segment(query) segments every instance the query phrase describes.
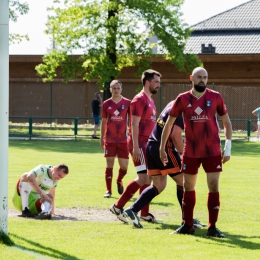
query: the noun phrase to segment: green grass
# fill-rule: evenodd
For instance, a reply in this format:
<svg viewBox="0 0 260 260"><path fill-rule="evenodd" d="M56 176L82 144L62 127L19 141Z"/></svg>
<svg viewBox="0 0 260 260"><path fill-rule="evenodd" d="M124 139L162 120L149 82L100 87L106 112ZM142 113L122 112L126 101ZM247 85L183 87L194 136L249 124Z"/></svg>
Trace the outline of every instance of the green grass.
<svg viewBox="0 0 260 260"><path fill-rule="evenodd" d="M100 222L90 221L38 221L20 218L8 218L8 235L15 246L8 246L0 242L0 255L7 259L110 259L217 259L260 259L260 220L259 157L260 143L255 143L240 141L232 143L232 156L231 161L224 165L224 170L221 174L220 184L221 208L217 227L227 235L227 239L206 238L206 229L196 229L195 236L179 235L170 236L169 233L180 225L181 219L180 209L176 197L176 189L173 181L169 179L167 187L164 192L154 199L151 205L151 212L164 219L164 224L154 224L144 223L144 229L135 229L116 220ZM63 162L69 165L70 171L69 175L59 183L56 196L56 207L61 208L83 207L86 211L90 208L97 209L108 209L118 198L115 182L113 182L113 195L111 199L104 199L105 186L104 179L105 160L98 140L64 141L11 141L9 143L9 153L8 202L9 208L14 209L11 200L16 181L23 172L27 171L40 163L47 164L55 164ZM194 215L203 222L207 222L207 210L206 206L207 192L205 174L202 169L199 173L196 189L197 200ZM136 176L131 160L128 173L125 179L125 185ZM118 168L115 163L114 177ZM136 196L126 206L131 205Z"/></svg>

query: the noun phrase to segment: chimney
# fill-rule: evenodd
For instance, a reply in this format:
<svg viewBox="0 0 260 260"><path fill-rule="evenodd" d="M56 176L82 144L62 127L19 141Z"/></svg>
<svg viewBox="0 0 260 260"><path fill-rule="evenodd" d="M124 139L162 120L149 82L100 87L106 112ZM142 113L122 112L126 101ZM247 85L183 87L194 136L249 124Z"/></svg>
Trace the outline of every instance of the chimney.
<svg viewBox="0 0 260 260"><path fill-rule="evenodd" d="M216 47L212 47L214 46L212 44L208 44L208 47L205 46L205 44L201 44L201 53L204 54L212 54L216 53L215 50L216 52Z"/></svg>

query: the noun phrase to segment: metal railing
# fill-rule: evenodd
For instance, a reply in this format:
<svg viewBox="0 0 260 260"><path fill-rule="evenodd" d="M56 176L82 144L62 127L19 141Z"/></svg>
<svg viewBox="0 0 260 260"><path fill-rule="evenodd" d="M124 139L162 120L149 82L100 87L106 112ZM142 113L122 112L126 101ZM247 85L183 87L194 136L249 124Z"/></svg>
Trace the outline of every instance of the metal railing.
<svg viewBox="0 0 260 260"><path fill-rule="evenodd" d="M84 137L91 136L91 134L79 134L82 130L87 129L91 132L93 130L94 122L92 117L38 117L16 116L10 116L9 118L11 123L11 119L21 119L17 121L27 121L26 125L22 127L26 129L28 126L28 134L21 134L27 137L31 140L31 138L37 136L34 133L34 129L43 129L43 126L39 127L35 121L40 121L45 123L45 129L52 129L50 130L63 129L72 130L69 136L73 136L76 140L77 137ZM244 126L240 127L244 129L233 131L233 138L238 139L248 139L248 141L251 136L252 130L252 122L257 122L257 120L239 119L231 119L232 124L238 122ZM15 127L10 123L9 126L9 136L14 138L18 134L12 134L11 129ZM60 123L58 127L58 122L62 122L66 122L71 121L71 124L64 127ZM220 119L220 129L224 129L221 124L222 122ZM48 125L44 120L49 121ZM223 136L223 131L219 134ZM88 126L85 125L86 121Z"/></svg>

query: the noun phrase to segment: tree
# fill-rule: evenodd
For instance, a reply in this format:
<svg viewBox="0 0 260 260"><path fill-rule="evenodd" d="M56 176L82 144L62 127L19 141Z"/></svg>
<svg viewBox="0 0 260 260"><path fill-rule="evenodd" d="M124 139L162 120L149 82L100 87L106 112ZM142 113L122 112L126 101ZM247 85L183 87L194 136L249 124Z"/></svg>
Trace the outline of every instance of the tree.
<svg viewBox="0 0 260 260"><path fill-rule="evenodd" d="M21 15L28 13L29 9L29 7L27 3L20 3L19 1L11 0L9 2L9 19L15 22L16 22L18 17L18 13ZM9 42L10 44L14 44L16 42L20 42L24 39L25 39L29 40L28 35L13 34L9 34Z"/></svg>
<svg viewBox="0 0 260 260"><path fill-rule="evenodd" d="M181 18L180 7L184 0L159 0L155 1L147 0L64 0L65 8L49 8L55 14L48 16L47 28L46 33L52 36L56 46L59 46L58 50L53 50L43 57L43 63L39 64L36 68L38 75L44 77L43 81L52 81L59 71L65 83L70 79L82 77L87 81L94 79L98 79L98 83L102 89L105 83L109 82L118 76L124 67L135 66L139 68L136 75L139 76L141 71L150 67L149 57L161 56L170 61L181 71L190 71L201 63L196 55L185 53L185 44L191 32L187 25L182 22ZM149 38L155 34L158 38L158 43L149 44ZM81 50L83 54L79 56L71 55L73 50ZM159 51L154 54L152 50L156 45Z"/></svg>

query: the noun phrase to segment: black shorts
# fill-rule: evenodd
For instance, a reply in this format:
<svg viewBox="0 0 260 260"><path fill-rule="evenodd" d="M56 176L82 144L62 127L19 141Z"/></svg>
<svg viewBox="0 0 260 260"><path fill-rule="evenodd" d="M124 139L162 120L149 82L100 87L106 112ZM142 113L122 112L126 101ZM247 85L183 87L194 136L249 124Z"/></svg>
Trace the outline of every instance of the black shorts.
<svg viewBox="0 0 260 260"><path fill-rule="evenodd" d="M177 151L171 147L168 147L165 149L167 154L168 160L168 162L166 166L164 166L160 159L159 148L160 144L156 142L148 142L146 149L146 153L148 168L148 175L165 175L169 174L170 176L174 176L180 174L181 162L180 157Z"/></svg>

